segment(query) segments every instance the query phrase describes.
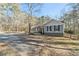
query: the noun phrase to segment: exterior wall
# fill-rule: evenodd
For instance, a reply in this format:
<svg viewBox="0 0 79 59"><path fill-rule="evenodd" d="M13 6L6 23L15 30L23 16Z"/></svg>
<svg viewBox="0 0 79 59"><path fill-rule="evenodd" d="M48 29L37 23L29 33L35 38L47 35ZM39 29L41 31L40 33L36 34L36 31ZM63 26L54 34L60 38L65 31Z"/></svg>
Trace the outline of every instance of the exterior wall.
<svg viewBox="0 0 79 59"><path fill-rule="evenodd" d="M32 29L31 30L32 33L38 32L37 29L38 28L34 28Z"/></svg>
<svg viewBox="0 0 79 59"><path fill-rule="evenodd" d="M44 34L53 35L58 35L62 36L64 33L64 25L62 24L60 24L61 25L60 27L60 31L54 31L54 26L55 25L60 25L58 24L50 25L48 25L44 26ZM47 26L52 26L52 31L47 31Z"/></svg>
<svg viewBox="0 0 79 59"><path fill-rule="evenodd" d="M36 27L34 28L33 28L30 30L34 33L40 33L41 31L41 27Z"/></svg>
<svg viewBox="0 0 79 59"><path fill-rule="evenodd" d="M53 22L48 23L43 26L43 30L44 34L51 35L52 35L55 36L53 35L58 36L63 36L64 32L64 23L59 22L55 21L51 21ZM54 25L62 25L60 27L60 31L54 31ZM39 29L38 31L37 28L37 27L32 30L35 30L33 31L39 33L39 30L42 30L40 28L42 27L38 27ZM47 26L52 26L52 31L47 31Z"/></svg>
<svg viewBox="0 0 79 59"><path fill-rule="evenodd" d="M44 33L44 35L48 35L57 36L63 36L65 34L63 33Z"/></svg>

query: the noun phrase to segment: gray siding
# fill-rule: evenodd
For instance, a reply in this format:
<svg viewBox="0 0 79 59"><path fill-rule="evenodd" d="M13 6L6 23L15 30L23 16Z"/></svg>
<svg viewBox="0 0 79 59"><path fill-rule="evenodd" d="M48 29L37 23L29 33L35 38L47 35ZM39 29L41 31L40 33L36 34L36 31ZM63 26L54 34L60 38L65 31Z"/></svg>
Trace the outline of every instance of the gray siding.
<svg viewBox="0 0 79 59"><path fill-rule="evenodd" d="M47 26L44 26L44 34L50 34L55 35L53 34L57 35L55 34L61 34L61 36L64 32L64 28L63 27L65 26L61 25L60 27L60 31L54 31L54 25L49 25L52 26L52 31L47 31Z"/></svg>
<svg viewBox="0 0 79 59"><path fill-rule="evenodd" d="M55 35L62 36L63 36L64 32L64 23L56 21L52 21L43 25L44 31L43 30L44 34L50 35L54 35L57 36ZM55 26L58 25L56 26L61 25L60 27L60 31L54 31L54 24ZM47 32L47 26L52 26L52 30L51 32L49 28ZM37 27L33 30L35 30L35 32L40 32L36 29ZM40 28L41 28L41 27L40 26Z"/></svg>
<svg viewBox="0 0 79 59"><path fill-rule="evenodd" d="M57 36L63 36L65 34L63 33L44 33L44 35L48 35Z"/></svg>

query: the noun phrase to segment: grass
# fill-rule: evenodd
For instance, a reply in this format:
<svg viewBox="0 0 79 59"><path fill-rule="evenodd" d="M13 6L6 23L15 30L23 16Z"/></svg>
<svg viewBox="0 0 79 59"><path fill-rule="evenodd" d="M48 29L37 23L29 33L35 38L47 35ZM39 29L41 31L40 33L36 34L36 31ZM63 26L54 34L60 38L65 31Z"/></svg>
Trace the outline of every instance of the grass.
<svg viewBox="0 0 79 59"><path fill-rule="evenodd" d="M16 55L17 56L18 55L14 50L10 49L8 49L0 51L0 56L15 56Z"/></svg>
<svg viewBox="0 0 79 59"><path fill-rule="evenodd" d="M18 55L17 52L12 49L5 43L2 43L1 41L0 46L0 56L11 56Z"/></svg>
<svg viewBox="0 0 79 59"><path fill-rule="evenodd" d="M37 56L35 55L42 56L76 56L74 55L78 56L77 55L79 56L79 40L73 40L69 38L63 37L56 37L41 35L28 35L30 36L24 35L18 35L18 36L22 42L27 45L30 47L28 47L29 51L25 50L24 52L19 51L23 54L25 52L27 52L27 55L32 56ZM15 54L15 56L19 55L18 50L16 51L11 48L8 43L2 42L0 40L0 55L3 56L14 56ZM21 42L20 44L18 43L17 42L18 46L21 44L22 44ZM12 44L14 44L13 41Z"/></svg>
<svg viewBox="0 0 79 59"><path fill-rule="evenodd" d="M63 37L55 37L49 36L45 36L41 35L43 36L39 35L41 36L37 35L31 35L28 37L32 39L31 43L32 42L38 42L38 44L44 43L44 44L48 46L44 46L40 48L42 49L38 50L42 52L38 53L38 55L65 55L63 56L67 55L65 56L70 55L70 56L75 55L79 55L79 40L73 40L69 38ZM27 40L26 39L26 41L27 41ZM37 52L37 51L36 50L36 52Z"/></svg>

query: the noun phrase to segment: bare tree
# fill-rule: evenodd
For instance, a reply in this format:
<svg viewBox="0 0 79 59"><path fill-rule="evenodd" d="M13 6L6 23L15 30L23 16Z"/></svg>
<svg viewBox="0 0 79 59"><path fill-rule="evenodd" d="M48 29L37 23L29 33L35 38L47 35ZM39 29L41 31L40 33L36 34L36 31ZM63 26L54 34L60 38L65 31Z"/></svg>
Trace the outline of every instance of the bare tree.
<svg viewBox="0 0 79 59"><path fill-rule="evenodd" d="M20 10L20 5L22 4L11 3L7 3L5 4L0 4L0 27L6 31L18 31L16 32L21 31L25 30L24 31L26 30L27 32L27 28L29 25L29 32L30 34L31 26L32 26L37 22L35 16L34 15L38 12L40 12L41 6L41 4L33 4L29 3L25 5L27 5L27 10L28 8L27 13L24 12ZM10 11L11 13L12 14L9 13ZM27 25L28 25L28 26L27 27Z"/></svg>
<svg viewBox="0 0 79 59"><path fill-rule="evenodd" d="M40 12L41 6L43 4L35 3L29 3L27 4L26 4L28 9L27 14L28 12L28 34L32 33L31 32L31 25L32 17L36 12Z"/></svg>

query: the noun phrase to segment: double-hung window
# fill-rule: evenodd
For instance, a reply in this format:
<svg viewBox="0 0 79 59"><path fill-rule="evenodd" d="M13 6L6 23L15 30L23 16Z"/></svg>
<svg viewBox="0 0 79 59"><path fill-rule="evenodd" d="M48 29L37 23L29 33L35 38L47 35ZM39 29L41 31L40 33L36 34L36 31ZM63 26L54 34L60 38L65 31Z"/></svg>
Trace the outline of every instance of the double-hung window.
<svg viewBox="0 0 79 59"><path fill-rule="evenodd" d="M52 31L52 26L47 26L47 31Z"/></svg>
<svg viewBox="0 0 79 59"><path fill-rule="evenodd" d="M52 26L50 26L50 31L52 31Z"/></svg>
<svg viewBox="0 0 79 59"><path fill-rule="evenodd" d="M54 31L60 31L60 25L54 25Z"/></svg>
<svg viewBox="0 0 79 59"><path fill-rule="evenodd" d="M49 31L49 26L47 26L47 31Z"/></svg>

